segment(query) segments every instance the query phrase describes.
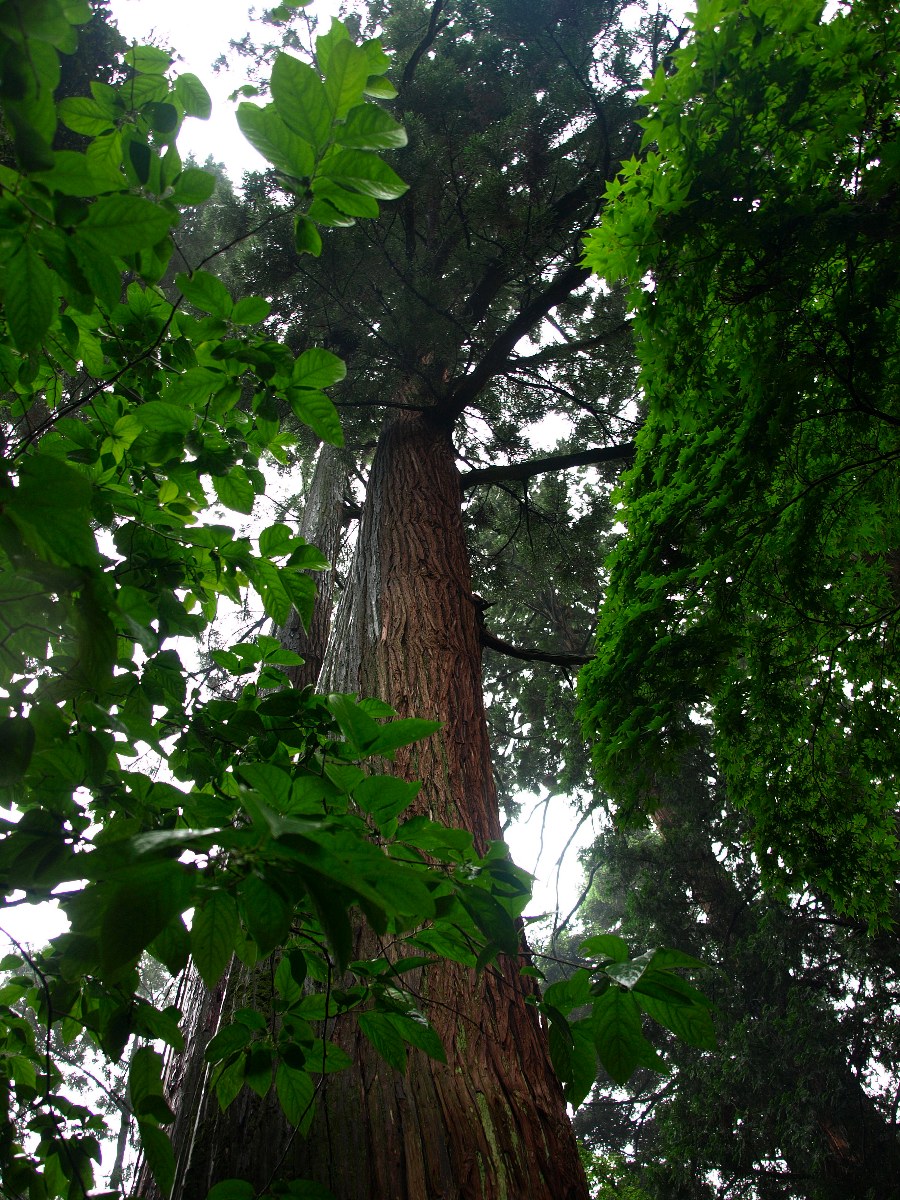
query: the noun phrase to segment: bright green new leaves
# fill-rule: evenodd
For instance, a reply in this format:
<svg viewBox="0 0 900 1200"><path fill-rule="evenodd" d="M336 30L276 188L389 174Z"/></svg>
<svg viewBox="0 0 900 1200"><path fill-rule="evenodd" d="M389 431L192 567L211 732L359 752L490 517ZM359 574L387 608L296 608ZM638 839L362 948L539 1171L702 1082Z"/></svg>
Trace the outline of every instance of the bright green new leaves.
<svg viewBox="0 0 900 1200"><path fill-rule="evenodd" d="M900 725L897 706L900 514L900 411L896 386L900 326L894 231L900 209L895 125L900 89L883 64L900 53L900 17L896 4L840 6L824 20L820 0L783 0L757 5L728 0L698 2L692 42L674 55L674 73L660 68L645 97L644 152L625 164L607 191L603 221L586 242L586 262L613 283L623 275L630 284L647 417L622 495L628 532L612 557L610 586L598 629L597 657L582 677L582 715L595 744L597 777L628 820L653 811L658 777L674 773L702 718L713 722L717 762L731 803L750 812L755 849L768 882L798 893L811 885L839 908L873 924L891 923L900 850L895 823Z"/></svg>

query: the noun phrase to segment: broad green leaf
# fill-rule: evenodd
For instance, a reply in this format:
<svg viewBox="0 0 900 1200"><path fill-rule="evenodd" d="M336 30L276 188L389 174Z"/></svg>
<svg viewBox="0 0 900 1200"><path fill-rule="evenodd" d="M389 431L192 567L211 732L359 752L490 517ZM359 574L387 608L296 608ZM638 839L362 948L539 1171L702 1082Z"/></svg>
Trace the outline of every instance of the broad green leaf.
<svg viewBox="0 0 900 1200"><path fill-rule="evenodd" d="M350 191L340 186L329 178L322 176L313 181L312 190L317 200L325 201L346 217L376 218L380 211L378 202L370 196Z"/></svg>
<svg viewBox="0 0 900 1200"><path fill-rule="evenodd" d="M594 1004L591 1022L597 1055L609 1075L616 1083L625 1084L639 1063L642 1053L642 1045L645 1041L642 1029L640 1008L634 994L613 985Z"/></svg>
<svg viewBox="0 0 900 1200"><path fill-rule="evenodd" d="M407 1058L404 1040L399 1031L386 1014L375 1012L363 1012L358 1017L359 1027L377 1052L391 1067L403 1074L406 1070Z"/></svg>
<svg viewBox="0 0 900 1200"><path fill-rule="evenodd" d="M315 167L314 148L287 125L274 104L262 108L248 103L241 103L237 111L238 125L246 138L270 163L290 177L301 179L311 176Z"/></svg>
<svg viewBox="0 0 900 1200"><path fill-rule="evenodd" d="M352 108L348 114L345 123L335 131L335 140L338 144L352 148L368 150L391 149L404 147L407 143L406 130L387 113L376 105L364 104Z"/></svg>
<svg viewBox="0 0 900 1200"><path fill-rule="evenodd" d="M212 101L204 85L196 75L188 72L180 75L176 78L174 86L175 94L184 111L185 115L205 120L210 117L212 109Z"/></svg>
<svg viewBox="0 0 900 1200"><path fill-rule="evenodd" d="M367 777L354 788L353 794L355 800L364 811L370 812L380 825L397 816L411 804L421 787L421 783L411 783L392 776L379 775Z"/></svg>
<svg viewBox="0 0 900 1200"><path fill-rule="evenodd" d="M335 118L340 119L346 116L351 109L361 101L369 74L368 60L365 51L349 39L342 39L334 45L328 57L328 62L325 68L325 90L331 110Z"/></svg>
<svg viewBox="0 0 900 1200"><path fill-rule="evenodd" d="M221 1109L225 1111L237 1096L243 1087L246 1058L245 1054L240 1054L234 1061L222 1069L217 1069L213 1076L216 1096Z"/></svg>
<svg viewBox="0 0 900 1200"><path fill-rule="evenodd" d="M150 400L140 405L133 414L144 428L160 432L172 432L185 435L194 427L195 413L188 407L161 401Z"/></svg>
<svg viewBox="0 0 900 1200"><path fill-rule="evenodd" d="M161 207L138 196L121 194L102 198L91 205L85 218L73 231L73 238L104 255L130 255L143 248L156 244L168 234L171 226L169 214Z"/></svg>
<svg viewBox="0 0 900 1200"><path fill-rule="evenodd" d="M611 959L616 962L626 962L628 958L628 945L620 936L611 934L602 934L587 938L579 945L579 954L583 957L590 958Z"/></svg>
<svg viewBox="0 0 900 1200"><path fill-rule="evenodd" d="M1 282L5 311L14 345L20 350L27 351L40 345L52 322L56 306L56 281L53 274L40 256L26 241L5 263Z"/></svg>
<svg viewBox="0 0 900 1200"><path fill-rule="evenodd" d="M423 739L440 730L443 723L416 718L405 718L391 721L380 726L378 739L371 748L375 752L389 755L397 749Z"/></svg>
<svg viewBox="0 0 900 1200"><path fill-rule="evenodd" d="M130 867L126 878L106 892L105 909L101 924L101 945L104 967L117 968L137 957L175 916L185 911L190 905L193 888L193 875L183 866L171 859L158 862L140 863Z"/></svg>
<svg viewBox="0 0 900 1200"><path fill-rule="evenodd" d="M271 82L272 96L277 113L292 131L317 151L323 150L329 142L332 120L332 109L325 91L325 86L317 73L311 66L285 53L279 53L272 68Z"/></svg>
<svg viewBox="0 0 900 1200"><path fill-rule="evenodd" d="M283 1112L289 1123L303 1132L309 1127L314 1110L315 1087L310 1076L306 1071L297 1071L281 1061L276 1070L276 1092Z"/></svg>
<svg viewBox="0 0 900 1200"><path fill-rule="evenodd" d="M163 1063L162 1056L150 1047L145 1046L136 1050L132 1057L129 1072L129 1089L131 1103L134 1111L139 1117L145 1115L144 1101L149 1097L162 1097L163 1093L162 1075Z"/></svg>
<svg viewBox="0 0 900 1200"><path fill-rule="evenodd" d="M299 213L294 219L294 241L297 252L301 254L308 253L314 257L320 257L322 250L322 239L313 221L308 217Z"/></svg>
<svg viewBox="0 0 900 1200"><path fill-rule="evenodd" d="M220 502L227 507L235 511L247 514L252 512L255 499L255 490L244 468L240 466L235 466L224 476L212 476L213 487Z"/></svg>
<svg viewBox="0 0 900 1200"><path fill-rule="evenodd" d="M175 281L177 286L188 301L203 311L226 318L231 315L234 303L228 290L219 278L204 270L196 270L190 276L179 272Z"/></svg>
<svg viewBox="0 0 900 1200"><path fill-rule="evenodd" d="M266 954L284 941L290 928L291 911L283 897L257 875L249 875L240 886L240 896L249 932L259 946L261 953Z"/></svg>
<svg viewBox="0 0 900 1200"><path fill-rule="evenodd" d="M234 952L238 928L238 918L235 903L230 894L222 889L208 893L195 911L190 934L192 955L196 966L206 986L211 989L218 981L228 965Z"/></svg>
<svg viewBox="0 0 900 1200"><path fill-rule="evenodd" d="M87 97L72 97L63 99L59 102L58 109L59 118L72 132L91 137L95 137L113 130L116 122L94 99Z"/></svg>
<svg viewBox="0 0 900 1200"><path fill-rule="evenodd" d="M163 75L172 64L173 60L171 55L166 51L154 46L144 45L132 46L125 54L125 62L140 74Z"/></svg>
<svg viewBox="0 0 900 1200"><path fill-rule="evenodd" d="M249 296L238 301L235 305L230 318L236 325L253 325L264 321L268 316L271 310L270 303L261 297Z"/></svg>
<svg viewBox="0 0 900 1200"><path fill-rule="evenodd" d="M324 442L340 447L345 444L339 415L332 401L322 392L296 387L289 387L285 393L292 410L297 418L305 423Z"/></svg>
<svg viewBox="0 0 900 1200"><path fill-rule="evenodd" d="M189 167L182 172L175 181L171 199L178 205L197 205L201 204L212 196L216 187L216 180L213 174L199 168Z"/></svg>
<svg viewBox="0 0 900 1200"><path fill-rule="evenodd" d="M26 771L31 760L35 742L35 732L33 724L27 717L13 717L0 719L0 787L9 787L19 782Z"/></svg>
<svg viewBox="0 0 900 1200"><path fill-rule="evenodd" d="M423 1015L414 1010L404 1013L393 1012L385 1014L388 1020L394 1027L405 1042L423 1051L433 1059L446 1063L446 1053L438 1035Z"/></svg>
<svg viewBox="0 0 900 1200"><path fill-rule="evenodd" d="M169 1136L151 1120L137 1120L141 1145L148 1165L163 1197L168 1197L174 1184L175 1174L175 1156Z"/></svg>
<svg viewBox="0 0 900 1200"><path fill-rule="evenodd" d="M250 1029L242 1023L236 1023L225 1026L217 1032L207 1045L204 1056L207 1062L216 1063L228 1058L249 1045L252 1035Z"/></svg>
<svg viewBox="0 0 900 1200"><path fill-rule="evenodd" d="M322 173L344 187L381 200L397 199L408 190L408 185L377 155L368 151L352 149L337 149L326 155L322 163Z"/></svg>
<svg viewBox="0 0 900 1200"><path fill-rule="evenodd" d="M346 366L338 356L324 349L314 347L303 352L295 361L292 372L292 382L295 387L318 389L328 387L344 379L346 375Z"/></svg>
<svg viewBox="0 0 900 1200"><path fill-rule="evenodd" d="M219 1181L208 1193L206 1200L255 1200L257 1194L255 1186L247 1181L236 1179Z"/></svg>
<svg viewBox="0 0 900 1200"><path fill-rule="evenodd" d="M338 723L344 735L353 746L364 753L377 741L381 728L364 711L352 696L341 694L331 694L327 700L328 708Z"/></svg>

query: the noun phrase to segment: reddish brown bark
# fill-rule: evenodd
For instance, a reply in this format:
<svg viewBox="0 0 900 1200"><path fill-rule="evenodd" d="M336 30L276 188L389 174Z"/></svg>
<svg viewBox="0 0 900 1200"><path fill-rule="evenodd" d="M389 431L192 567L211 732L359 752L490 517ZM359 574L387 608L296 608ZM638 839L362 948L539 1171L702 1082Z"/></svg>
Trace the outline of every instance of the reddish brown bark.
<svg viewBox="0 0 900 1200"><path fill-rule="evenodd" d="M406 976L447 1050L446 1066L414 1051L404 1077L379 1059L349 1016L333 1034L353 1059L353 1068L326 1077L311 1135L301 1139L287 1126L272 1093L262 1102L246 1088L224 1115L204 1092L202 1052L222 1013L247 1002L246 989L265 986L261 978L233 968L224 994L201 1000L183 1079L175 1137L180 1166L173 1200L200 1200L218 1179L243 1177L262 1189L274 1179L311 1178L328 1186L339 1200L587 1200L587 1187L560 1087L550 1063L545 1032L527 998L533 986L519 975L517 962L506 960L480 975L451 963L435 965L419 978ZM332 637L325 668L328 687L383 698L401 714L440 719L441 733L397 755L396 772L425 782L415 805L434 819L471 830L480 849L501 835L481 686L481 647L460 508L460 484L448 426L427 414L402 413L384 429L376 454L351 577ZM360 954L376 950L372 934L360 931Z"/></svg>

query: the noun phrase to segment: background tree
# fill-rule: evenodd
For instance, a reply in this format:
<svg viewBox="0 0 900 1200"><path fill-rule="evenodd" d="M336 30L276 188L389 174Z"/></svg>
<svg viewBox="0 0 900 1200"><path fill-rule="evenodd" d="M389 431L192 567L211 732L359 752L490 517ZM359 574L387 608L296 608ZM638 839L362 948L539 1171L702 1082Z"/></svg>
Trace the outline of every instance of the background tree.
<svg viewBox="0 0 900 1200"><path fill-rule="evenodd" d="M579 917L585 929L612 929L642 944L677 944L717 969L704 978L703 988L713 1001L720 1050L714 1056L658 1039L675 1071L670 1080L646 1073L625 1096L610 1080L599 1082L575 1120L579 1134L606 1160L627 1149L630 1163L623 1175L649 1197L795 1197L810 1200L894 1194L899 1146L896 1116L898 1041L893 1013L898 965L891 935L869 936L864 923L837 916L832 906L807 892L786 903L767 893L749 843L746 820L731 807L706 747L684 757L682 772L659 787L659 803L652 831L607 831L590 851L590 891ZM554 943L555 954L564 956L573 948L565 937Z"/></svg>

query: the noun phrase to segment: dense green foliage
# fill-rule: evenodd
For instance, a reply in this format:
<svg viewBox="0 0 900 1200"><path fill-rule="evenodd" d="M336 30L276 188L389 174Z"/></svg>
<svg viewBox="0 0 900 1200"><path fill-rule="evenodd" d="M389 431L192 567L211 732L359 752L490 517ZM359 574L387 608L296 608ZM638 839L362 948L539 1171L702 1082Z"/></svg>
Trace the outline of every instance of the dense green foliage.
<svg viewBox="0 0 900 1200"><path fill-rule="evenodd" d="M175 1175L159 1046L182 1047L181 1011L143 996L137 967L146 950L175 977L191 962L213 988L234 953L249 965L270 957L278 1014L244 1009L207 1046L212 1085L224 1107L246 1086L262 1094L274 1087L290 1124L306 1129L324 1076L345 1063L314 1022L359 1011L360 1027L392 1068L405 1069L408 1046L441 1058L443 1047L401 983L403 974L438 954L481 969L499 952L517 954L528 882L497 842L479 859L468 834L403 814L417 787L378 770L396 749L434 730L431 721L398 719L378 700L292 690L282 670L297 660L271 636L241 641L213 654L234 685L212 697L191 664L191 644L214 623L222 603L254 591L269 618L281 625L293 607L308 621L321 555L280 521L248 536L222 519L221 509L249 517L265 488L264 457L284 463L295 436L278 419L287 410L318 437L340 445L342 428L326 389L342 380L345 365L328 349L293 349L267 332L268 301L234 294L197 259L175 275L175 301L161 289L183 218L213 195L215 177L181 161L174 141L184 118L208 116L210 99L195 75L174 75L169 53L136 45L89 92L56 98L61 56L71 54L92 10L81 0L6 0L0 5L1 97L9 138L0 177L3 474L0 483L0 682L8 708L2 723L0 886L9 905L58 896L71 928L41 953L22 947L2 965L13 973L0 990L0 1086L8 1103L0 1140L5 1195L74 1200L92 1190L103 1115L67 1091L63 1045L84 1035L112 1062L132 1043L128 1089L144 1155L164 1195ZM284 54L273 60L270 103L239 106L240 128L277 168L298 252L317 257L337 226L378 215L378 201L399 197L406 187L377 152L404 143L404 130L373 98L393 96L386 56L375 39L356 45L337 22L316 43L316 67ZM641 1010L702 1046L711 1039L707 1003L674 972L693 961L664 950L630 961L621 938L594 938L583 970L542 1002L554 1029L555 1057L574 1103L590 1088L598 1055L616 1079L656 1060L639 1026ZM351 964L353 909L405 951L400 958ZM218 1184L215 1200L251 1200L249 1184ZM56 149L59 122L84 145ZM570 1023L568 1014L590 1000L594 1015ZM150 750L161 764L148 776L141 759Z"/></svg>
<svg viewBox="0 0 900 1200"><path fill-rule="evenodd" d="M636 464L623 493L628 534L611 559L611 582L597 637L597 659L584 675L582 712L596 746L597 775L627 818L656 807L659 777L673 770L698 731L693 719L710 719L730 801L751 813L750 833L768 881L799 890L809 882L839 908L877 924L889 922L895 901L898 716L898 425L898 83L894 64L900 45L900 14L896 4L855 0L824 20L819 0L700 0L691 41L657 72L647 93L643 148L607 189L607 213L587 242L587 262L609 280L629 280L647 413Z"/></svg>

